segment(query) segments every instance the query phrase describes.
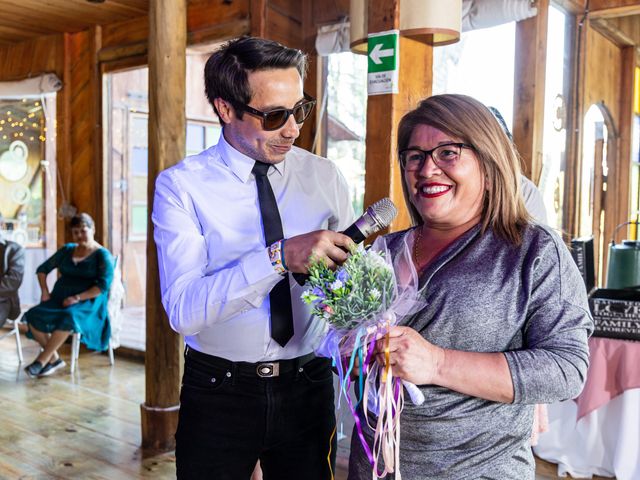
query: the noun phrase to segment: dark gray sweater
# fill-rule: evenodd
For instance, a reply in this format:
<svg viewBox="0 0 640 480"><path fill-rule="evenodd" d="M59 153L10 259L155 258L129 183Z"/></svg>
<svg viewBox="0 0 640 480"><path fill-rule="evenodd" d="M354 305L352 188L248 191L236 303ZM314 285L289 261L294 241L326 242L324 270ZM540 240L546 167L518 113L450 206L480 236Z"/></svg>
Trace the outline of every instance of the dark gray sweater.
<svg viewBox="0 0 640 480"><path fill-rule="evenodd" d="M497 236L490 230L481 235L478 226L471 229L434 260L421 277L421 296L426 305L421 311L401 322L421 333L425 339L444 348L480 352L505 352L514 386L514 403L504 404L469 396L441 387L430 385L420 386L426 398L424 405L416 406L407 401L401 416L400 469L403 480L464 479L526 480L534 478L535 465L529 444L532 428L534 403L548 403L573 398L579 394L585 380L589 355L587 340L593 328L584 285L570 253L557 234L543 226L531 225L526 228L522 245L515 246ZM371 469L354 431L352 439L349 480L371 479ZM412 244L411 230L390 235L384 238L393 256Z"/></svg>

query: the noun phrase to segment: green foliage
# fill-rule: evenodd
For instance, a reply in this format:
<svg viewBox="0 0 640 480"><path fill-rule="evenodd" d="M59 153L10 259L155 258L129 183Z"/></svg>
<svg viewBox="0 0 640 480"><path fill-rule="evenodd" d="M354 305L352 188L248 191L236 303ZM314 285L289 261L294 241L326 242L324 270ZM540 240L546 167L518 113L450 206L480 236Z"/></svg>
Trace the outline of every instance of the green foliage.
<svg viewBox="0 0 640 480"><path fill-rule="evenodd" d="M392 300L394 288L394 277L392 268L379 252L360 250L355 250L341 267L334 272L322 261L312 260L309 269L308 289L301 295L304 302L313 306L313 314L326 320L335 327L350 329L373 317L377 313L386 309Z"/></svg>

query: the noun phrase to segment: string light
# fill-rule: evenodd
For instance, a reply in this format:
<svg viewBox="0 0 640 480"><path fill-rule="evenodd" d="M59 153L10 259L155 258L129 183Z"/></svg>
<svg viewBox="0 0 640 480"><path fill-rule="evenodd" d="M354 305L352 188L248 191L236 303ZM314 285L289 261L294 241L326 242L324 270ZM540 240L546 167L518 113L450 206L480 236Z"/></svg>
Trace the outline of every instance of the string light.
<svg viewBox="0 0 640 480"><path fill-rule="evenodd" d="M9 108L5 110L0 110L0 132L2 132L1 140L8 141L15 139L22 138L31 142L38 141L45 142L47 129L44 126L45 121L53 121L50 119L46 120L42 118L43 110L41 102L24 99L14 101L13 106L17 106L15 102L19 102L17 109ZM5 151L8 145L0 145L0 151ZM8 106L6 102L4 107Z"/></svg>

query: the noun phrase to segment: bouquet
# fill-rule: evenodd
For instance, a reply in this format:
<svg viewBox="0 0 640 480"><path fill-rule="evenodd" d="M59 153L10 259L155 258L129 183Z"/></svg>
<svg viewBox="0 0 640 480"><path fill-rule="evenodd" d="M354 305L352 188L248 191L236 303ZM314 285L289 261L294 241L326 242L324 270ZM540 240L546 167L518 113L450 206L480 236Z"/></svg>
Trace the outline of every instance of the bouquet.
<svg viewBox="0 0 640 480"><path fill-rule="evenodd" d="M394 269L390 262L388 252L374 250L354 249L344 264L335 271L330 270L325 263L312 259L310 263L308 287L302 295L303 302L311 305L314 315L327 321L329 325L328 333L316 352L332 358L339 376L341 396L345 398L353 415L358 436L373 468L373 478L379 478L396 470L396 479L401 479L398 469L400 430L399 417L404 404L404 386L415 404L421 404L424 400L421 391L414 385L393 376L389 363L389 353L387 348L385 365L379 365L372 356L376 340L383 338L388 343L388 329L399 321L399 316L411 314L413 301L404 291L399 294ZM369 447L363 435L363 427L355 409L362 403L367 426L374 431L373 452ZM358 369L359 387L355 405L348 394L354 369ZM376 425L371 425L368 414L369 410L377 416ZM380 466L380 459L384 460L384 467Z"/></svg>

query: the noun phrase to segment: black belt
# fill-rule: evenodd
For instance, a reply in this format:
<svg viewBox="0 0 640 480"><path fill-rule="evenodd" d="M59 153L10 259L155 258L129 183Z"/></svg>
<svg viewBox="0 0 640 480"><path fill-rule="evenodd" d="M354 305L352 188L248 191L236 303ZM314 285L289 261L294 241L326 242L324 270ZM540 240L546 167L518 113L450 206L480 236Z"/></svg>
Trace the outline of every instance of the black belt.
<svg viewBox="0 0 640 480"><path fill-rule="evenodd" d="M245 362L233 362L229 360L211 355L195 350L187 345L185 348L185 356L207 365L232 371L237 374L249 376L255 376L263 378L270 378L295 372L304 365L318 357L311 353L291 359L255 363ZM329 360L320 357L321 360Z"/></svg>

